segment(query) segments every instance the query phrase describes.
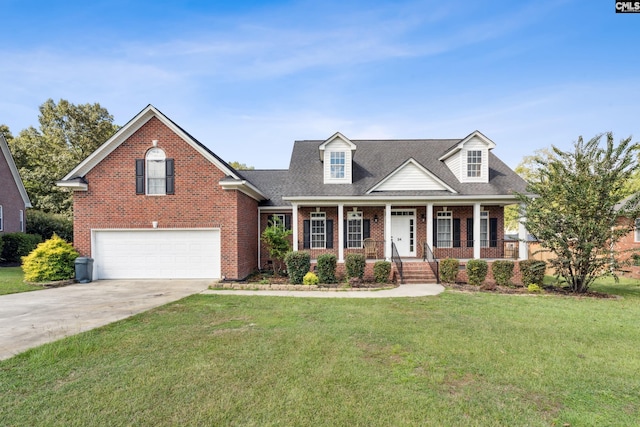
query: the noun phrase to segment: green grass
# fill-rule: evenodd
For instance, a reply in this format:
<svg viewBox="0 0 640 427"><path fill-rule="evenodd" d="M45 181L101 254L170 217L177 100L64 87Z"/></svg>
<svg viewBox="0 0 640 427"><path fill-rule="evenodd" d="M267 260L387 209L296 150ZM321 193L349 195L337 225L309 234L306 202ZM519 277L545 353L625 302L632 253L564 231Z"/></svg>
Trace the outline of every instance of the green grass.
<svg viewBox="0 0 640 427"><path fill-rule="evenodd" d="M42 289L42 287L23 283L23 273L21 267L0 267L0 295L15 293L32 291Z"/></svg>
<svg viewBox="0 0 640 427"><path fill-rule="evenodd" d="M600 299L551 296L525 296L446 292L440 296L412 299L310 299L208 295L197 295L114 324L31 350L0 363L0 419L3 425L54 425L65 426L118 425L357 426L565 426L636 426L640 417L640 298L637 281L618 288L624 299Z"/></svg>

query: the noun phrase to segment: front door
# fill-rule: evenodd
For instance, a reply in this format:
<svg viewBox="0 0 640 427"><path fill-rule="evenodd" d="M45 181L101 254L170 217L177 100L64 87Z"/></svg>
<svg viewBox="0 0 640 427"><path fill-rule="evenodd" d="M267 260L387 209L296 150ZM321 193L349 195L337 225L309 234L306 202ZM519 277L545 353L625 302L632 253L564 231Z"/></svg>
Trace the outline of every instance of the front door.
<svg viewBox="0 0 640 427"><path fill-rule="evenodd" d="M415 226L415 211L407 211L399 210L391 212L391 240L396 245L398 252L401 257L416 257Z"/></svg>

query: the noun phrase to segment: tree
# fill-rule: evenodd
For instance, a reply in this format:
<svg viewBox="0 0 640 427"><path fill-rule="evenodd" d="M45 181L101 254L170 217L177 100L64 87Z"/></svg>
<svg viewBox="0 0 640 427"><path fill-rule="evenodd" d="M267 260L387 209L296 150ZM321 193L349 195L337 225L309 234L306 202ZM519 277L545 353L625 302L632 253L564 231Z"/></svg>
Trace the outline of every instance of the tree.
<svg viewBox="0 0 640 427"><path fill-rule="evenodd" d="M273 216L271 220L269 220L269 225L263 232L261 237L268 249L270 256L275 262L273 263L274 273L279 274L280 267L287 253L291 251L291 246L288 237L292 234L292 230L286 230L283 223L277 216Z"/></svg>
<svg viewBox="0 0 640 427"><path fill-rule="evenodd" d="M228 164L231 166L231 167L237 170L254 170L254 168L253 166L249 166L243 163L241 163L237 161L233 161Z"/></svg>
<svg viewBox="0 0 640 427"><path fill-rule="evenodd" d="M556 258L549 261L559 276L563 277L573 292L586 292L595 279L611 272L614 262L610 252L612 245L633 229L633 224L621 225L616 221L620 216L634 218L640 214L640 196L630 197L619 209L615 206L625 198L625 185L639 166L635 156L639 146L631 142L631 138L624 139L616 146L611 133L607 133L605 147L600 147L601 134L585 143L581 137L574 144L573 151L567 153L553 146L549 158L535 158L537 177L530 180L527 189L530 195L518 194L519 200L524 205L521 214L525 216L525 226L540 242L543 249L555 254Z"/></svg>
<svg viewBox="0 0 640 427"><path fill-rule="evenodd" d="M76 105L62 99L57 104L50 99L40 106L39 129L32 127L24 130L9 143L15 161L34 208L50 213L61 213L71 217L72 205L72 196L69 191L56 187L55 183L115 133L118 127L113 124L113 117L97 103Z"/></svg>
<svg viewBox="0 0 640 427"><path fill-rule="evenodd" d="M552 158L553 156L551 152L548 148L535 150L532 155L523 157L522 161L518 164L514 170L521 177L528 182L539 180L540 174L540 161L543 162ZM518 230L520 218L519 208L517 204L506 206L504 212L504 219L505 229L514 231Z"/></svg>

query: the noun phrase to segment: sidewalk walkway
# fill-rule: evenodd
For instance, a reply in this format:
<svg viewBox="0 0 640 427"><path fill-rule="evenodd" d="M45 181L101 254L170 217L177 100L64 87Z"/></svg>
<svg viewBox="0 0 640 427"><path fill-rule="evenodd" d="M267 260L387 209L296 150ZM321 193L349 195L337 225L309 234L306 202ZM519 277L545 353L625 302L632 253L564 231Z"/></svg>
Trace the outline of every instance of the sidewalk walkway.
<svg viewBox="0 0 640 427"><path fill-rule="evenodd" d="M262 290L255 291L245 290L204 290L202 294L233 295L283 296L290 297L325 298L382 298L405 297L415 297L432 296L437 295L444 291L444 287L437 284L411 284L409 285L401 285L396 288L377 291L342 291L338 290L334 291L296 291Z"/></svg>

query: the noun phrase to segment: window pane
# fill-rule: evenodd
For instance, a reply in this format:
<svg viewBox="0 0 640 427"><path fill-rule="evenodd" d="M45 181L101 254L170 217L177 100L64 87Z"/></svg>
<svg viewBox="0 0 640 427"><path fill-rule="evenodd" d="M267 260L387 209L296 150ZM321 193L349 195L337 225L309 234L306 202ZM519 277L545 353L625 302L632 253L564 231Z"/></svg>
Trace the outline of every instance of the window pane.
<svg viewBox="0 0 640 427"><path fill-rule="evenodd" d="M482 151L478 150L474 150L472 151L468 151L467 160L467 177L481 177Z"/></svg>
<svg viewBox="0 0 640 427"><path fill-rule="evenodd" d="M437 246L443 248L452 247L452 223L451 212L438 212L437 219Z"/></svg>
<svg viewBox="0 0 640 427"><path fill-rule="evenodd" d="M362 248L362 212L348 212L347 229L347 248Z"/></svg>
<svg viewBox="0 0 640 427"><path fill-rule="evenodd" d="M311 213L311 248L325 248L326 237L325 236L325 213L313 212L315 213Z"/></svg>
<svg viewBox="0 0 640 427"><path fill-rule="evenodd" d="M345 178L345 152L330 152L330 170L331 178L336 179Z"/></svg>

